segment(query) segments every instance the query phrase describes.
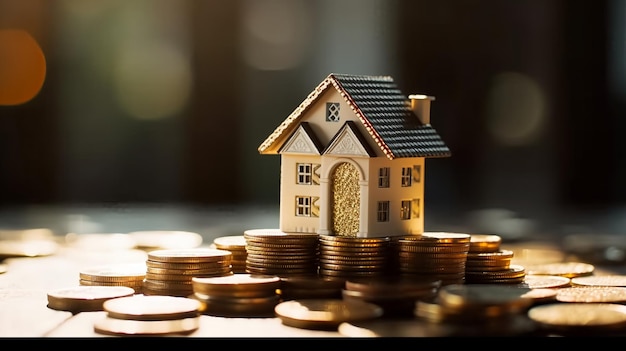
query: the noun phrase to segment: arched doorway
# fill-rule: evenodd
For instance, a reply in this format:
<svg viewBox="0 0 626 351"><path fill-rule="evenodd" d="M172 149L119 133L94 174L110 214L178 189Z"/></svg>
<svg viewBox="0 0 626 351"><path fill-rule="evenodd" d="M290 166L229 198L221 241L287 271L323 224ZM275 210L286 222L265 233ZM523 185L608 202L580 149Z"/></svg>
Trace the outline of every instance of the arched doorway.
<svg viewBox="0 0 626 351"><path fill-rule="evenodd" d="M332 198L332 228L334 235L352 237L356 237L359 230L360 212L360 199L359 172L357 168L350 163L344 162L337 165L333 171L331 176L332 186L331 184Z"/></svg>

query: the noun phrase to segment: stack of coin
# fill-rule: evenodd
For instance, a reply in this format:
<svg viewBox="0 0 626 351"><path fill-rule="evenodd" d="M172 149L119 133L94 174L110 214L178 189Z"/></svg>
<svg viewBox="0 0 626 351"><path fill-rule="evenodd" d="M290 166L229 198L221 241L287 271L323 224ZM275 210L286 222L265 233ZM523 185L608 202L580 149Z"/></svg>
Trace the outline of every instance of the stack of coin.
<svg viewBox="0 0 626 351"><path fill-rule="evenodd" d="M197 330L200 325L200 303L193 299L183 297L134 295L129 297L122 297L108 300L103 303L103 310L107 312L106 316L94 323L94 331L100 334L122 336L150 336L173 335L187 335Z"/></svg>
<svg viewBox="0 0 626 351"><path fill-rule="evenodd" d="M328 298L342 298L342 291L345 285L345 280L341 278L325 277L318 275L314 276L308 275L310 276L301 276L281 277L280 294L282 301L313 298L317 299Z"/></svg>
<svg viewBox="0 0 626 351"><path fill-rule="evenodd" d="M201 312L208 315L227 317L274 317L274 308L279 302L279 295L280 277L270 275L254 275L242 273L229 276L204 278L194 277L192 281L194 293L191 297L201 302Z"/></svg>
<svg viewBox="0 0 626 351"><path fill-rule="evenodd" d="M295 275L317 275L318 241L318 234L296 233L287 233L277 229L252 229L244 231L244 237L246 241L246 249L247 253L246 264L246 272L251 274L272 275L276 275L280 277Z"/></svg>
<svg viewBox="0 0 626 351"><path fill-rule="evenodd" d="M148 252L148 258L146 262L147 269L142 291L144 295L168 295L182 297L190 296L193 292L192 283L192 277L211 277L232 275L231 263L232 261L232 252L223 250L206 248L194 248L190 249L172 249L156 250Z"/></svg>
<svg viewBox="0 0 626 351"><path fill-rule="evenodd" d="M426 232L420 235L415 235L395 237L393 241L394 251L397 255L398 272L401 277L422 279L429 278L442 281L442 285L464 283L467 257L470 246L470 235L463 233L439 232Z"/></svg>
<svg viewBox="0 0 626 351"><path fill-rule="evenodd" d="M231 252L233 256L232 267L232 271L235 273L246 273L246 258L247 260L246 241L244 235L235 235L233 236L225 236L219 237L214 239L212 246L217 249L226 250Z"/></svg>
<svg viewBox="0 0 626 351"><path fill-rule="evenodd" d="M132 296L136 293L132 288L124 286L77 286L75 287L63 288L52 291L47 294L48 300L48 307L52 309L72 312L74 314L81 312L102 311L104 302L111 299Z"/></svg>
<svg viewBox="0 0 626 351"><path fill-rule="evenodd" d="M518 267L520 265L511 268L511 262L515 253L511 250L505 250L500 248L501 239L498 235L472 234L470 238L470 249L468 253L465 274L465 279L466 283L508 283L515 284L523 281L525 274L525 270Z"/></svg>
<svg viewBox="0 0 626 351"><path fill-rule="evenodd" d="M358 300L373 303L383 308L384 317L407 317L412 316L416 301L420 300L431 301L436 295L441 284L441 280L427 279L422 281L410 280L405 280L398 278L391 278L387 279L382 278L378 279L345 280L345 288L342 292L342 296L344 300Z"/></svg>
<svg viewBox="0 0 626 351"><path fill-rule="evenodd" d="M92 266L79 270L79 281L80 285L89 286L124 286L132 288L137 293L141 293L144 279L146 275L146 265L143 263L139 264L125 263L111 264Z"/></svg>
<svg viewBox="0 0 626 351"><path fill-rule="evenodd" d="M533 300L523 296L532 289L519 288L498 284L453 284L440 287L436 299L432 301L416 301L415 315L419 318L434 323L456 326L462 326L468 330L459 329L456 333L470 332L474 335L492 335L496 336L524 334L528 334L536 331L536 326L527 318L526 313L533 304Z"/></svg>
<svg viewBox="0 0 626 351"><path fill-rule="evenodd" d="M319 274L323 276L339 278L378 277L388 275L390 270L390 237L361 238L340 236L320 235L319 240Z"/></svg>

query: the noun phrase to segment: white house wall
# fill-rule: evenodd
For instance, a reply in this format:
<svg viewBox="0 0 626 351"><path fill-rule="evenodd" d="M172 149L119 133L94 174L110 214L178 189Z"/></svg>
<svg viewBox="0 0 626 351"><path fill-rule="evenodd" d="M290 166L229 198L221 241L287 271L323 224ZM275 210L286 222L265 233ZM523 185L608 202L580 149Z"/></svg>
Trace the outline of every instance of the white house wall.
<svg viewBox="0 0 626 351"><path fill-rule="evenodd" d="M368 237L376 237L394 235L421 234L424 229L424 158L398 158L391 160L381 157L371 159L369 173L370 178L368 211L369 215ZM412 183L411 187L401 187L401 171L402 167L412 167L417 166L421 167L421 181ZM400 214L401 200L419 199L419 208L417 212L419 215L408 220L402 220ZM377 206L379 201L389 201L390 205L389 222L377 222ZM377 183L378 181L378 172L381 167L390 167L390 188L379 188Z"/></svg>

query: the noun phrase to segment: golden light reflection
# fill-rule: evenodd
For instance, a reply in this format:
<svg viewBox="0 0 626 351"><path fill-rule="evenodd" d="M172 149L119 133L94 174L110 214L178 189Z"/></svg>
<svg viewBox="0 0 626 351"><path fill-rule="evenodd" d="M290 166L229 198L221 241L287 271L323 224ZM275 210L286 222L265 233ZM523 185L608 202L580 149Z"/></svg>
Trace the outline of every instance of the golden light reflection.
<svg viewBox="0 0 626 351"><path fill-rule="evenodd" d="M25 103L31 100L38 94L42 87L45 80L46 72L46 60L43 52L36 40L26 31L19 29L4 29L0 31L0 105L17 105Z"/></svg>

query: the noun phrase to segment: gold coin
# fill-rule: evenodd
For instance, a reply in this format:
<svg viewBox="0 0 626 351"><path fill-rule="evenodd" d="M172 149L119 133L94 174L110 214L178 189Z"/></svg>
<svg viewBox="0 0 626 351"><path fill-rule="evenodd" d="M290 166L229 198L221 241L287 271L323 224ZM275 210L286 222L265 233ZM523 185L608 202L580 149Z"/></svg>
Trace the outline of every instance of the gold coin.
<svg viewBox="0 0 626 351"><path fill-rule="evenodd" d="M219 262L232 260L232 253L229 251L217 249L199 248L194 248L190 249L170 249L156 250L148 252L148 259L152 261L174 263L202 263Z"/></svg>
<svg viewBox="0 0 626 351"><path fill-rule="evenodd" d="M382 308L374 304L361 301L347 301L340 299L303 299L301 300L293 300L282 302L276 305L274 310L276 314L281 320L283 324L297 328L312 329L334 329L344 322L360 321L377 318L382 316L383 312Z"/></svg>
<svg viewBox="0 0 626 351"><path fill-rule="evenodd" d="M596 303L622 303L626 302L626 287L598 286L574 286L572 287L559 289L556 297L557 301L563 302Z"/></svg>
<svg viewBox="0 0 626 351"><path fill-rule="evenodd" d="M200 325L200 316L171 320L152 320L148 321L142 320L127 320L108 317L98 320L94 324L94 331L100 334L118 336L150 336L173 335L187 335L197 330Z"/></svg>
<svg viewBox="0 0 626 351"><path fill-rule="evenodd" d="M225 236L219 237L214 239L213 242L218 249L227 249L225 250L234 249L241 249L245 248L246 242L246 238L242 235L235 235L231 236Z"/></svg>
<svg viewBox="0 0 626 351"><path fill-rule="evenodd" d="M111 264L95 266L82 269L79 273L80 279L87 280L105 282L124 282L138 280L142 280L146 274L146 264L135 264L129 263L127 264Z"/></svg>
<svg viewBox="0 0 626 351"><path fill-rule="evenodd" d="M558 262L554 263L549 263L532 265L526 266L527 274L540 275L553 275L562 276L570 278L592 275L594 271L595 267L591 264L579 262Z"/></svg>
<svg viewBox="0 0 626 351"><path fill-rule="evenodd" d="M155 296L134 295L134 296L118 298L105 301L103 307L109 317L113 318L122 319L147 321L164 320L171 320L195 317L199 314L200 303L193 299L181 297L165 296L153 295Z"/></svg>
<svg viewBox="0 0 626 351"><path fill-rule="evenodd" d="M202 270L209 269L220 270L228 268L231 264L232 260L227 259L213 262L187 263L165 262L161 262L149 260L146 261L147 270L150 270L154 268L160 269L175 270Z"/></svg>
<svg viewBox="0 0 626 351"><path fill-rule="evenodd" d="M603 286L622 287L626 287L626 275L610 275L598 276L593 275L589 276L571 278L571 282L573 285L586 286Z"/></svg>
<svg viewBox="0 0 626 351"><path fill-rule="evenodd" d="M103 310L103 303L110 299L125 297L131 296L135 294L135 290L129 287L123 286L77 286L75 287L65 288L52 291L47 294L48 300L48 307L57 310L71 311L73 313L85 311L99 311Z"/></svg>
<svg viewBox="0 0 626 351"><path fill-rule="evenodd" d="M566 277L562 276L544 275L537 275L527 274L524 278L524 284L530 288L536 289L539 288L560 288L570 286L571 278Z"/></svg>
<svg viewBox="0 0 626 351"><path fill-rule="evenodd" d="M522 309L531 305L532 301L521 296L524 289L518 288L512 288L506 285L492 284L454 284L441 287L438 294L439 304L443 306L457 308L461 307L494 306L510 306Z"/></svg>
<svg viewBox="0 0 626 351"><path fill-rule="evenodd" d="M502 241L501 237L497 235L483 234L470 234L470 252L495 252L499 250Z"/></svg>
<svg viewBox="0 0 626 351"><path fill-rule="evenodd" d="M192 278L192 284L194 288L194 291L210 295L215 292L221 292L222 294L226 292L233 292L245 291L249 292L254 291L273 292L280 287L281 280L278 276L272 275L256 275L244 273L245 274L235 274L228 276L206 278L200 277L196 277Z"/></svg>
<svg viewBox="0 0 626 351"><path fill-rule="evenodd" d="M4 240L0 241L0 260L7 258L28 257L50 256L57 252L59 246L55 241L43 239L38 239L36 240Z"/></svg>
<svg viewBox="0 0 626 351"><path fill-rule="evenodd" d="M544 327L565 330L583 330L590 329L599 330L596 328L606 329L606 328L619 330L626 327L626 306L620 304L606 303L554 303L545 305L536 306L529 309L528 314L529 318Z"/></svg>

